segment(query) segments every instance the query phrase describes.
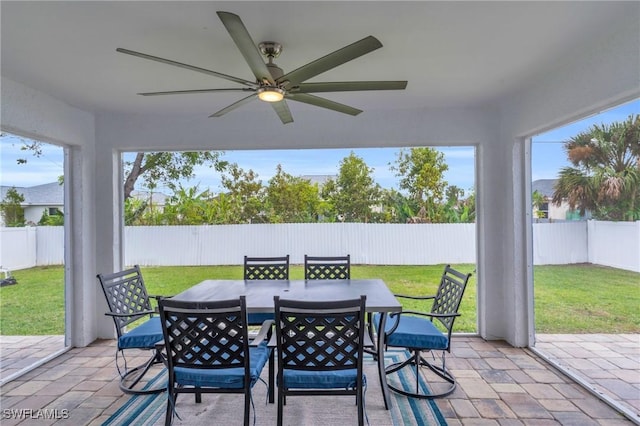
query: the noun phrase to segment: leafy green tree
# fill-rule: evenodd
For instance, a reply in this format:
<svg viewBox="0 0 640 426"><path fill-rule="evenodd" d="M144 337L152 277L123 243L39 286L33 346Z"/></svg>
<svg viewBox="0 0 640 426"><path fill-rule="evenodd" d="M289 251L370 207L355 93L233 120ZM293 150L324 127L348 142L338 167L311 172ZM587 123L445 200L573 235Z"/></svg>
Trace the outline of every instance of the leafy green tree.
<svg viewBox="0 0 640 426"><path fill-rule="evenodd" d="M130 198L137 181L141 178L149 189L153 189L160 185L164 185L171 189L176 189L179 180L193 178L195 166L207 165L219 172L223 170L227 163L220 160L221 152L206 151L202 152L138 152L133 161L124 162L125 175L124 190L124 200Z"/></svg>
<svg viewBox="0 0 640 426"><path fill-rule="evenodd" d="M175 225L198 225L210 223L208 220L210 217L207 206L211 197L208 190L200 192L198 186L185 188L180 184L165 206L162 215L165 223Z"/></svg>
<svg viewBox="0 0 640 426"><path fill-rule="evenodd" d="M233 216L236 209L234 206L232 197L224 193L221 193L213 198L208 204L208 211L210 215L209 224L229 224L238 223L238 219Z"/></svg>
<svg viewBox="0 0 640 426"><path fill-rule="evenodd" d="M49 214L46 209L44 209L40 219L37 225L44 226L64 226L64 216L61 211L56 209L55 214Z"/></svg>
<svg viewBox="0 0 640 426"><path fill-rule="evenodd" d="M316 222L319 214L320 197L317 185L312 185L310 181L299 177L295 177L283 171L282 166L278 164L275 175L269 180L269 184L266 190L266 200L269 207L268 214L268 220L273 223L303 223Z"/></svg>
<svg viewBox="0 0 640 426"><path fill-rule="evenodd" d="M428 147L419 147L400 150L396 160L390 169L396 172L396 176L400 178L399 185L400 190L406 190L418 209L425 213L425 220L433 222L439 222L441 218L441 210L439 206L443 199L447 183L443 178L444 172L448 170L448 166L445 162L443 153Z"/></svg>
<svg viewBox="0 0 640 426"><path fill-rule="evenodd" d="M445 189L446 201L441 207L441 211L438 215L447 223L462 223L473 222L475 219L475 203L469 201L469 199L463 199L464 195L464 190L452 184Z"/></svg>
<svg viewBox="0 0 640 426"><path fill-rule="evenodd" d="M150 225L146 222L145 213L147 211L148 203L144 200L137 198L132 197L124 200L124 221L126 226L137 225Z"/></svg>
<svg viewBox="0 0 640 426"><path fill-rule="evenodd" d="M25 226L25 220L24 209L21 205L25 200L24 196L15 189L17 188L13 187L8 189L6 194L0 205L0 211L2 214L5 226L10 227L21 227Z"/></svg>
<svg viewBox="0 0 640 426"><path fill-rule="evenodd" d="M382 209L380 213L374 216L376 222L385 223L406 223L409 218L415 216L415 204L401 193L393 189L382 189L381 193L380 202Z"/></svg>
<svg viewBox="0 0 640 426"><path fill-rule="evenodd" d="M543 218L545 217L545 213L542 209L546 200L543 194L536 190L532 194L532 202L533 206L536 210L536 216L538 219Z"/></svg>
<svg viewBox="0 0 640 426"><path fill-rule="evenodd" d="M367 166L364 160L351 152L349 156L345 157L340 164L338 176L335 182L328 181L323 189L323 193L332 203L339 220L349 222L369 222L373 214L372 208L380 204L381 187L372 178L373 169Z"/></svg>
<svg viewBox="0 0 640 426"><path fill-rule="evenodd" d="M628 117L627 121L592 126L588 131L578 134L565 143L565 151L573 167L566 167L561 170L554 189L553 202L559 206L566 199L572 209L578 208L582 216L588 209L596 219L618 221L629 220L627 221L640 220L640 115Z"/></svg>
<svg viewBox="0 0 640 426"><path fill-rule="evenodd" d="M226 166L221 178L222 185L230 199L228 204L231 210L229 217L233 219L233 223L265 223L265 217L264 207L265 197L265 190L256 173L252 170L245 171L235 163Z"/></svg>

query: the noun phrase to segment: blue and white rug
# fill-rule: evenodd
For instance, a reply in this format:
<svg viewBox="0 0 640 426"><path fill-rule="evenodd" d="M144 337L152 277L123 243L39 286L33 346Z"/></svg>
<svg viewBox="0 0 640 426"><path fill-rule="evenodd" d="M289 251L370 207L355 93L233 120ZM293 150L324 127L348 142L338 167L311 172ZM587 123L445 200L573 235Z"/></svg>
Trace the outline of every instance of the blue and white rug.
<svg viewBox="0 0 640 426"><path fill-rule="evenodd" d="M369 426L431 425L446 426L446 421L434 401L409 398L391 392L392 406L390 410L385 409L380 389L376 362L367 354L363 364L368 384L365 397L365 409ZM284 411L284 424L293 426L308 425L319 425L326 426L356 424L357 414L354 398L346 396L307 396L288 398ZM202 403L196 405L194 395L179 395L176 408L180 419L174 418L173 424L182 426L219 425L223 426L243 424L243 395L202 394ZM165 418L167 399L166 393L147 396L133 396L102 425L108 426L125 425L140 426L163 425ZM266 404L266 386L258 382L253 391L254 409L252 413L252 425L255 412L255 426L276 425L277 404ZM402 375L393 375L388 378L408 390L415 386L415 379L410 371ZM388 351L385 355L385 365L397 362L407 356L405 351ZM162 372L148 384L152 386L167 378ZM266 367L262 374L266 380Z"/></svg>

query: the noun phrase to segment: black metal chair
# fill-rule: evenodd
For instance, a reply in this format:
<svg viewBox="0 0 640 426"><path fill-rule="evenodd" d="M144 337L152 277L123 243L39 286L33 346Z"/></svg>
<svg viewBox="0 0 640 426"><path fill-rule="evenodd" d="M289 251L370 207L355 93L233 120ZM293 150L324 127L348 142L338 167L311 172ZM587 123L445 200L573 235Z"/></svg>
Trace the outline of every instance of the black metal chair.
<svg viewBox="0 0 640 426"><path fill-rule="evenodd" d="M343 279L350 279L350 255L342 256L323 257L319 256L311 256L305 255L304 262L304 280L320 280Z"/></svg>
<svg viewBox="0 0 640 426"><path fill-rule="evenodd" d="M158 393L166 390L166 386L144 389L141 381L152 366L164 362L161 353L155 343L163 341L162 329L159 318L152 307L139 266L136 265L132 268L109 274L97 274L98 279L106 298L109 310L106 315L111 316L114 322L118 338L116 354L116 366L121 377L120 384L120 389L127 394L143 394ZM152 351L151 357L143 364L130 369L124 352L131 349ZM121 354L125 368L121 369L118 360L118 354ZM144 318L148 318L146 322L142 322Z"/></svg>
<svg viewBox="0 0 640 426"><path fill-rule="evenodd" d="M252 402L251 391L258 380L265 364L269 361L271 349L267 345L267 339L274 321L267 321L253 342L249 343L246 322L246 297L241 295L239 299L199 302L191 302L166 299L159 299L159 306L168 366L168 397L165 424L170 425L175 414L178 393L194 393L196 403L201 403L201 393L231 393L244 395L244 426L249 424ZM274 378L270 375L268 385L273 390Z"/></svg>
<svg viewBox="0 0 640 426"><path fill-rule="evenodd" d="M364 388L366 384L366 378L363 372L363 347L368 344L364 330L365 326L364 317L366 296L353 300L317 302L286 300L274 297L276 317L276 342L278 362L277 384L278 388L278 401L277 424L281 426L283 422L283 410L287 396L306 395L355 395L358 415L358 424L362 426L364 422Z"/></svg>
<svg viewBox="0 0 640 426"><path fill-rule="evenodd" d="M276 257L254 257L244 256L244 280L258 281L267 280L289 280L289 257L288 253L286 256ZM265 321L274 319L273 313L249 313L247 323L251 326L257 326L262 325ZM275 363L273 351L272 350L269 366L269 374L272 378L274 374ZM270 404L274 402L274 390L270 387L269 400Z"/></svg>
<svg viewBox="0 0 640 426"><path fill-rule="evenodd" d="M390 383L388 384L390 389L400 394L411 397L426 399L439 398L450 394L456 389L456 381L454 377L446 367L446 353L450 352L452 331L455 320L459 315L458 310L467 284L471 276L457 271L446 265L436 294L432 296L395 295L396 297L417 300L433 300L431 310L427 312L411 310L405 310L401 313L390 314L385 327L384 336L384 344L388 347L402 347L410 351L411 355L407 360L392 364L386 367L385 371L388 375L407 367L415 368L416 385L415 392L402 389ZM444 390L425 392L426 384L421 383L420 366L425 366L443 380L446 386ZM422 351L432 351L434 361L429 361L422 356ZM435 364L435 351L441 351L441 365ZM379 322L380 314L375 314L373 321L375 327L379 329Z"/></svg>
<svg viewBox="0 0 640 426"><path fill-rule="evenodd" d="M289 280L289 255L279 257L254 257L244 256L244 280Z"/></svg>

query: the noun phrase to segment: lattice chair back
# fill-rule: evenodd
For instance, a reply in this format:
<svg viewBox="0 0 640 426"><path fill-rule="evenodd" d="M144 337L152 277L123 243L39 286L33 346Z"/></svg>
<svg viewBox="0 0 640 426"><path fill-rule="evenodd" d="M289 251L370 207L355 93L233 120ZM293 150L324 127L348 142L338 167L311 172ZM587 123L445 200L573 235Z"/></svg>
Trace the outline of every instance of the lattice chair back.
<svg viewBox="0 0 640 426"><path fill-rule="evenodd" d="M268 361L271 350L267 346L267 342L263 340L255 347L250 347L246 321L246 300L244 295L237 299L199 302L159 299L159 306L167 358L169 397L167 403L167 414L165 423L170 424L175 412L177 393L192 393L196 395L196 403L201 402L201 393L235 393L244 394L244 424L248 426L251 397L251 389L259 379L262 370Z"/></svg>
<svg viewBox="0 0 640 426"><path fill-rule="evenodd" d="M109 311L105 314L113 318L118 338L116 357L116 365L121 376L120 389L124 392L130 394L146 394L157 393L167 390L165 386L150 388L145 387L142 379L153 365L162 363L161 353L156 343L161 342L163 338L159 316L154 316L155 312L152 306L139 265L135 266L129 269L109 274L97 274L98 279L106 299ZM152 352L151 357L143 364L129 369L124 352L129 349L148 350ZM124 366L122 371L118 362L118 356L121 352L124 362ZM132 324L145 317L149 317L148 321Z"/></svg>
<svg viewBox="0 0 640 426"><path fill-rule="evenodd" d="M244 257L244 280L289 280L289 255L280 257Z"/></svg>
<svg viewBox="0 0 640 426"><path fill-rule="evenodd" d="M311 256L305 255L304 270L305 280L323 280L346 279L350 279L350 255L329 257Z"/></svg>
<svg viewBox="0 0 640 426"><path fill-rule="evenodd" d="M123 335L127 326L145 316L149 316L154 313L139 266L135 265L134 267L126 270L109 274L99 274L97 275L106 298L110 313L113 313L124 316L112 316L115 324L118 337Z"/></svg>
<svg viewBox="0 0 640 426"><path fill-rule="evenodd" d="M168 364L172 368L201 369L246 368L248 373L249 360L248 355L248 336L246 324L246 312L245 297L243 296L238 300L233 300L210 302L187 302L175 301L167 299L160 302L162 324L166 347Z"/></svg>
<svg viewBox="0 0 640 426"><path fill-rule="evenodd" d="M283 410L286 396L297 395L355 395L358 409L358 424L363 425L364 413L363 389L366 379L363 373L363 361L366 296L354 300L314 302L287 300L275 296L277 353L278 359L278 425L282 425Z"/></svg>
<svg viewBox="0 0 640 426"><path fill-rule="evenodd" d="M453 325L457 316L446 314L458 313L458 312L469 277L468 275L459 272L446 265L444 272L433 302L431 313L441 315L432 318L439 321L445 328L450 336L453 329Z"/></svg>

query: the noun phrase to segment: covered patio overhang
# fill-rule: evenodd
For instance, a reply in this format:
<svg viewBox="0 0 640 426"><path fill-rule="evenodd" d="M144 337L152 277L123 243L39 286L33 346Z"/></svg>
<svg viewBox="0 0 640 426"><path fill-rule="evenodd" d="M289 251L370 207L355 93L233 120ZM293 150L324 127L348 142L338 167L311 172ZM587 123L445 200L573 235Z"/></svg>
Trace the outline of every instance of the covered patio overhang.
<svg viewBox="0 0 640 426"><path fill-rule="evenodd" d="M67 331L72 346L85 346L98 338L113 337L113 324L104 315L105 305L94 276L123 267L120 152L145 150L228 150L441 146L475 146L476 157L478 332L486 340L504 340L517 348L533 344L533 311L530 170L530 136L640 96L640 2L109 2L1 2L2 63L1 130L66 147L65 182L67 299L70 306ZM325 97L365 110L357 118L302 104L290 105L295 122L283 125L271 109L258 101L216 119L207 116L240 98L227 94L148 98L135 95L143 91L230 87L213 77L120 55L115 48L126 47L248 79L250 71L215 14L220 10L234 12L242 18L256 42L275 39L286 47L278 64L288 71L372 33L383 42L384 48L318 77L315 81L382 80L409 80L406 91L330 94Z"/></svg>

